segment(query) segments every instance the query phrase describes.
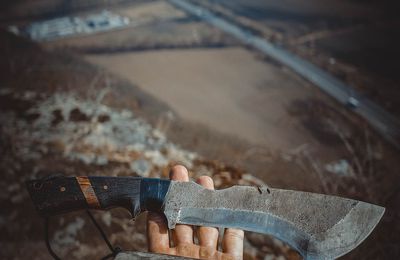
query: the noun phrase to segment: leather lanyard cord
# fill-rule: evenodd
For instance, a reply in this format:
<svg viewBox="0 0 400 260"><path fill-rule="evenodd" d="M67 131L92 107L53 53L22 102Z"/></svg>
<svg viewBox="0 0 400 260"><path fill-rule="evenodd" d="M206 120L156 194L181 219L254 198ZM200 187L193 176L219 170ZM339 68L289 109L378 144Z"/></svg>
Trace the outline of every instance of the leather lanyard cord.
<svg viewBox="0 0 400 260"><path fill-rule="evenodd" d="M91 212L89 210L85 210L89 216L89 217L100 233L100 234L107 245L111 252L111 253L101 258L101 260L106 260L110 258L115 257L118 253L122 251L119 247L113 247L107 237L103 230L95 219ZM54 260L61 260L61 258L55 253L51 247L49 236L49 225L50 219L49 217L45 217L45 222L44 226L45 230L45 240L46 246L50 255L52 256Z"/></svg>

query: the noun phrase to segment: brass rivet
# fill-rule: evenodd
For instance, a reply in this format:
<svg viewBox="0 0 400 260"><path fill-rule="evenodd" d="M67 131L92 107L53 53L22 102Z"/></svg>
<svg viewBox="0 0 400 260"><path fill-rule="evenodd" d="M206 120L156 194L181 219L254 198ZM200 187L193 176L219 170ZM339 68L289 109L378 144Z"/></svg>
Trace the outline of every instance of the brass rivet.
<svg viewBox="0 0 400 260"><path fill-rule="evenodd" d="M34 188L37 189L41 189L43 185L41 182L35 182L33 185Z"/></svg>
<svg viewBox="0 0 400 260"><path fill-rule="evenodd" d="M109 188L107 187L109 186L105 185L103 186L104 190L107 190Z"/></svg>
<svg viewBox="0 0 400 260"><path fill-rule="evenodd" d="M60 191L62 192L66 191L66 188L64 187L60 187Z"/></svg>

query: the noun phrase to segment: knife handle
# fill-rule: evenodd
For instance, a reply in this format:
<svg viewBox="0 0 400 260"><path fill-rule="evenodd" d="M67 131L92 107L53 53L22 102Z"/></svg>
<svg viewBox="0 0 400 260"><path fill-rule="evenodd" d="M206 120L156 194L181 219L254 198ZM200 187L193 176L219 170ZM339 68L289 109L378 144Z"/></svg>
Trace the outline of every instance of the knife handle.
<svg viewBox="0 0 400 260"><path fill-rule="evenodd" d="M121 207L129 210L133 217L135 217L142 212L147 210L154 211L160 211L163 205L165 196L168 190L170 184L170 180L134 177L95 177L81 176L79 177L55 177L42 180L33 180L27 182L28 190L39 214L43 216L49 216L78 210L89 209L97 209L104 210L116 207Z"/></svg>

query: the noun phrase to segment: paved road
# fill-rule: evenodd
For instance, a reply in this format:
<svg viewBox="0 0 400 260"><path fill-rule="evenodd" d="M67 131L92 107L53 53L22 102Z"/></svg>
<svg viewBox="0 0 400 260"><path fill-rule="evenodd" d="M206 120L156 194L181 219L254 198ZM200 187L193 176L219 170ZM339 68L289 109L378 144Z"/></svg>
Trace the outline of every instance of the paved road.
<svg viewBox="0 0 400 260"><path fill-rule="evenodd" d="M182 0L170 0L171 3L187 12L199 17L205 21L232 35L247 44L255 48L274 59L288 67L320 88L341 103L348 106L350 102L358 104L352 109L367 120L373 128L374 128L388 141L400 150L400 122L390 114L374 103L366 98L360 95L352 88L323 70L291 53L270 43L263 38L257 36L215 15L211 12L202 7L197 6Z"/></svg>

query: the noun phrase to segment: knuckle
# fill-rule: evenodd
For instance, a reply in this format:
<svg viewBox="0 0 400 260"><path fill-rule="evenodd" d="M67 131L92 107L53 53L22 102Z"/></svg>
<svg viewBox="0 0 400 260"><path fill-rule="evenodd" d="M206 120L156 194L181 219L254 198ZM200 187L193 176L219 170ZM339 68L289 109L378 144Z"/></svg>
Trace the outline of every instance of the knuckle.
<svg viewBox="0 0 400 260"><path fill-rule="evenodd" d="M171 170L174 171L186 171L187 170L185 166L179 164L174 166L173 166Z"/></svg>
<svg viewBox="0 0 400 260"><path fill-rule="evenodd" d="M197 179L197 183L209 189L213 189L214 187L213 179L211 177L207 176L201 176Z"/></svg>

